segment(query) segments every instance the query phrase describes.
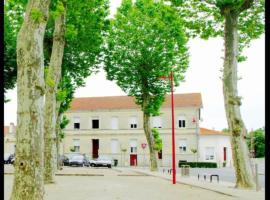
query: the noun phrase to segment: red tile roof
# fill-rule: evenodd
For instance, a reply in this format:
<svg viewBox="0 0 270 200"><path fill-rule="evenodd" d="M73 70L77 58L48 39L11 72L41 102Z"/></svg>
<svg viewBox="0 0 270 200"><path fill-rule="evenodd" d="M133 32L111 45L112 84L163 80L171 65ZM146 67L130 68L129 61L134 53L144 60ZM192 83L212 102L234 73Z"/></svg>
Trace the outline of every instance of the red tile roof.
<svg viewBox="0 0 270 200"><path fill-rule="evenodd" d="M134 103L134 97L124 96L110 96L108 97L92 97L74 98L71 104L69 111L86 110L108 109L139 109L140 107ZM174 94L174 101L175 107L202 107L202 101L201 94L199 93L190 93L186 94ZM167 95L166 98L165 102L163 103L162 107L169 107L171 106L171 102L170 95Z"/></svg>
<svg viewBox="0 0 270 200"><path fill-rule="evenodd" d="M200 134L203 135L228 135L230 134L221 131L213 130L205 128L200 128Z"/></svg>

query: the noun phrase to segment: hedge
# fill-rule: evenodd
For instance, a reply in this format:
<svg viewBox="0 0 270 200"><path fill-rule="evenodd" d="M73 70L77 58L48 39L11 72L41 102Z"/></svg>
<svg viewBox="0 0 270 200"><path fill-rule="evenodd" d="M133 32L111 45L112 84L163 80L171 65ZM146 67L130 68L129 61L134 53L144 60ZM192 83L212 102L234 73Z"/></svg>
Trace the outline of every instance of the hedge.
<svg viewBox="0 0 270 200"><path fill-rule="evenodd" d="M200 168L217 168L217 163L213 162L183 162L179 161L178 166L179 167L181 167L183 165L189 165L191 169L192 168L197 168L195 167Z"/></svg>

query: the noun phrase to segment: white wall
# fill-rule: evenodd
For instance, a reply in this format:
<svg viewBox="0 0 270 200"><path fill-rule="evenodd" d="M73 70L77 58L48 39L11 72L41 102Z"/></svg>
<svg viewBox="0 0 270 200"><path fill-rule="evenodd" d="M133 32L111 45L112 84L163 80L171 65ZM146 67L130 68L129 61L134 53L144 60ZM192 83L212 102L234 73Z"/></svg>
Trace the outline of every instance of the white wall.
<svg viewBox="0 0 270 200"><path fill-rule="evenodd" d="M232 156L232 152L230 140L230 136L222 135L200 135L199 140L199 160L202 161L210 161L205 159L205 151L206 147L214 147L215 149L215 156L214 160L211 161L216 162L217 162L219 166L222 166L223 161L223 147L227 147L227 165L225 166L229 167L233 166Z"/></svg>

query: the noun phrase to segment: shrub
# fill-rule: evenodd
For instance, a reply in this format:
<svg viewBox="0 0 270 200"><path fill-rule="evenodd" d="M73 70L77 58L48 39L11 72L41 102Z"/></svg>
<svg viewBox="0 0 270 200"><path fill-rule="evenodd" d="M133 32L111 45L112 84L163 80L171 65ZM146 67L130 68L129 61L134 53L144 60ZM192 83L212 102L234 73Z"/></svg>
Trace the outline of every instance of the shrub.
<svg viewBox="0 0 270 200"><path fill-rule="evenodd" d="M183 165L189 165L191 169L192 168L196 168L194 167L203 168L217 168L217 163L213 162L183 162L179 161L178 163L178 167L181 167Z"/></svg>

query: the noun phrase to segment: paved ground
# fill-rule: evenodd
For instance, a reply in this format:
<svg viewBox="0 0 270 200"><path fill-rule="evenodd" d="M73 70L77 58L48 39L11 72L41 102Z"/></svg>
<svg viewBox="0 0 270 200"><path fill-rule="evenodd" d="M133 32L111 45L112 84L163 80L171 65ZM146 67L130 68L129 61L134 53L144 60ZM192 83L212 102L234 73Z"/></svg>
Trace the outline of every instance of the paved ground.
<svg viewBox="0 0 270 200"><path fill-rule="evenodd" d="M199 199L202 200L240 200L240 199L210 191L194 187L181 184L172 185L169 181L159 178L151 176L146 176L140 173L127 169L123 170L113 169L100 169L78 168L74 169L66 168L60 173L62 174L67 173L64 176L56 176L56 184L46 185L45 189L46 193L46 197L45 200L57 200L61 199L68 200L92 200L90 199L106 200L167 200L165 199L176 200L182 199L195 200ZM13 179L13 175L5 175L4 188L5 186L5 200L8 200L11 193ZM79 173L88 173L90 176L67 176L68 171L75 174L76 170ZM100 174L100 176L91 176L91 174Z"/></svg>
<svg viewBox="0 0 270 200"><path fill-rule="evenodd" d="M220 181L219 183L200 180L199 182L196 177L181 177L179 172L177 175L178 184L172 186L171 179L171 175L160 172L149 172L148 168L141 168L137 167L131 168L121 168L121 167L109 169L107 168L67 167L57 173L56 180L56 184L45 185L46 195L45 200L57 200L61 199L68 200L89 200L93 199L106 200L139 200L164 200L168 199L173 200L185 199L192 200L224 200L264 200L264 191L259 192L234 189L232 183ZM5 200L8 200L11 192L13 179L13 167L9 165L5 165Z"/></svg>

